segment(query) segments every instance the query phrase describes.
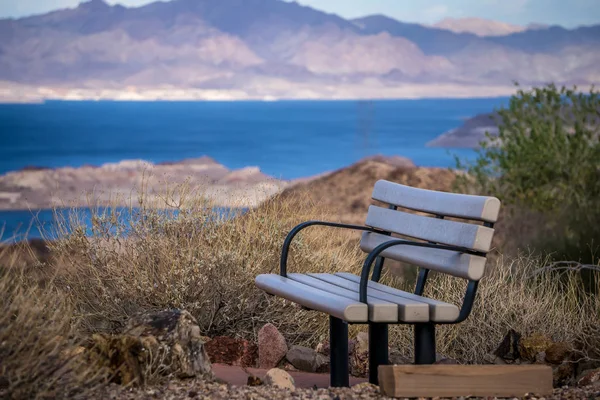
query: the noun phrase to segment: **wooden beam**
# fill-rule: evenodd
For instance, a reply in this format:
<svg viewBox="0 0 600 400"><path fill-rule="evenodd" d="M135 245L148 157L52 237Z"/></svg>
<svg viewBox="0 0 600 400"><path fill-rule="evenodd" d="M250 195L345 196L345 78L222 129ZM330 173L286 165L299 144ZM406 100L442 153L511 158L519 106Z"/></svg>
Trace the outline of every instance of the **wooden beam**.
<svg viewBox="0 0 600 400"><path fill-rule="evenodd" d="M548 395L552 393L553 387L552 367L541 365L381 365L378 371L380 388L383 395L391 397L447 397L470 396L522 397L527 394Z"/></svg>

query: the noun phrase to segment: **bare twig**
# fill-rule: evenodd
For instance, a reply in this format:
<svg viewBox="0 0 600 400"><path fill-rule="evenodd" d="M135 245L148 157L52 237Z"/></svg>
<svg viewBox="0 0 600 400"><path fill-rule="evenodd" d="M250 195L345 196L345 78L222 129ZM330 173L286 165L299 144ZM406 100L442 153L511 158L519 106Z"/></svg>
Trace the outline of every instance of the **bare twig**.
<svg viewBox="0 0 600 400"><path fill-rule="evenodd" d="M583 264L578 262L572 261L557 261L537 269L532 272L530 276L535 276L541 273L549 271L578 271L587 270L596 271L600 272L600 265L587 264Z"/></svg>

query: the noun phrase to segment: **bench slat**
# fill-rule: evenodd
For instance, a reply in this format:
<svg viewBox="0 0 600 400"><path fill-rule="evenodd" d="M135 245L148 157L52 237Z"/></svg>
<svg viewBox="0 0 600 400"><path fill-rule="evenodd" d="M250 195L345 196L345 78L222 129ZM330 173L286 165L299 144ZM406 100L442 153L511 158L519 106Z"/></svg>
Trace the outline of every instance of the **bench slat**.
<svg viewBox="0 0 600 400"><path fill-rule="evenodd" d="M399 320L405 322L429 322L429 305L423 302L406 298L400 296L369 288L367 293L369 298L375 298L391 302L397 304L399 313L398 316ZM325 273L309 273L308 275L337 286L337 287L347 289L357 294L359 290L359 284L339 276Z"/></svg>
<svg viewBox="0 0 600 400"><path fill-rule="evenodd" d="M483 276L485 270L486 258L484 257L446 250L406 246L393 246L380 253L384 257L389 258L448 274L462 278L474 280L480 280ZM379 245L394 239L389 236L370 232L363 232L361 240L360 247L363 251L370 252Z"/></svg>
<svg viewBox="0 0 600 400"><path fill-rule="evenodd" d="M430 318L431 322L451 322L456 320L459 315L459 311L458 307L452 304L420 296L384 285L377 282L369 281L368 284L368 291L372 289L378 290L387 293L414 300L423 302L429 304ZM360 283L360 277L350 273L336 273L335 275L356 283Z"/></svg>
<svg viewBox="0 0 600 400"><path fill-rule="evenodd" d="M255 282L258 287L266 292L295 302L313 310L324 312L334 317L350 322L368 322L368 308L366 304L351 300L345 297L332 294L275 274L261 274L256 277Z"/></svg>
<svg viewBox="0 0 600 400"><path fill-rule="evenodd" d="M494 229L479 225L440 219L389 209L371 205L368 211L366 225L402 235L433 242L462 247L484 252L489 251L494 231Z"/></svg>
<svg viewBox="0 0 600 400"><path fill-rule="evenodd" d="M397 206L438 215L448 216L469 219L491 222L496 222L498 217L500 206L500 200L494 197L480 196L445 192L416 188L383 180L381 180L375 183L372 197L373 199Z"/></svg>
<svg viewBox="0 0 600 400"><path fill-rule="evenodd" d="M384 300L368 295L367 299L369 311L369 321L378 322L397 322L399 317L398 304ZM359 301L359 296L358 291L354 291L343 288L305 274L293 273L287 275L290 279L329 293L345 297L354 301Z"/></svg>

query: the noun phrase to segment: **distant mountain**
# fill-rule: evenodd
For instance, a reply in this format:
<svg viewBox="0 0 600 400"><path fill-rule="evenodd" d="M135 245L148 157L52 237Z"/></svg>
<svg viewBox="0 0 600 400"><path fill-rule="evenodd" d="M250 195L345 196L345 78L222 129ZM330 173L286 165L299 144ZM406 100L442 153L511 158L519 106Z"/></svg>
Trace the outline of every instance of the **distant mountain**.
<svg viewBox="0 0 600 400"><path fill-rule="evenodd" d="M392 85L412 84L507 85L516 79L525 84L544 82L597 84L600 55L600 25L569 30L557 27L519 32L507 35L482 37L472 33L456 33L451 30L406 23L381 15L348 20L291 2L276 0L184 0L160 1L136 8L109 5L102 0L92 0L73 8L25 18L0 20L0 80L11 84L112 89L131 87L159 87L166 85L183 88L243 90L247 94L268 92L278 95L304 91L310 96L326 91L332 95L344 90L369 87L374 94Z"/></svg>
<svg viewBox="0 0 600 400"><path fill-rule="evenodd" d="M457 33L471 33L482 37L489 36L502 36L523 31L529 29L526 27L502 22L479 18L446 18L433 25L435 27L448 30Z"/></svg>

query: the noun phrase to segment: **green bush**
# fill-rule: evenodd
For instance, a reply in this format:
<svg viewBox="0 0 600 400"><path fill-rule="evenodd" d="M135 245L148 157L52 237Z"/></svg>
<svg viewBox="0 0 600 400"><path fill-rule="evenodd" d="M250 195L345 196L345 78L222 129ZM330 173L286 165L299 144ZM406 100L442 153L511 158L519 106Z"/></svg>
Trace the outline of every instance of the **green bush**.
<svg viewBox="0 0 600 400"><path fill-rule="evenodd" d="M528 224L524 217L528 215L538 233L519 245L531 245L540 250L553 253L555 258L596 264L600 248L600 94L593 88L587 93L578 92L576 87L559 89L553 84L544 87L527 90L520 89L510 98L509 107L497 110L499 133L497 137L487 135L488 140L481 144L476 161L470 164L457 163L459 168L466 170L467 174L456 182L463 189L474 186L480 192L498 196L512 213L506 216L512 229L517 231Z"/></svg>

